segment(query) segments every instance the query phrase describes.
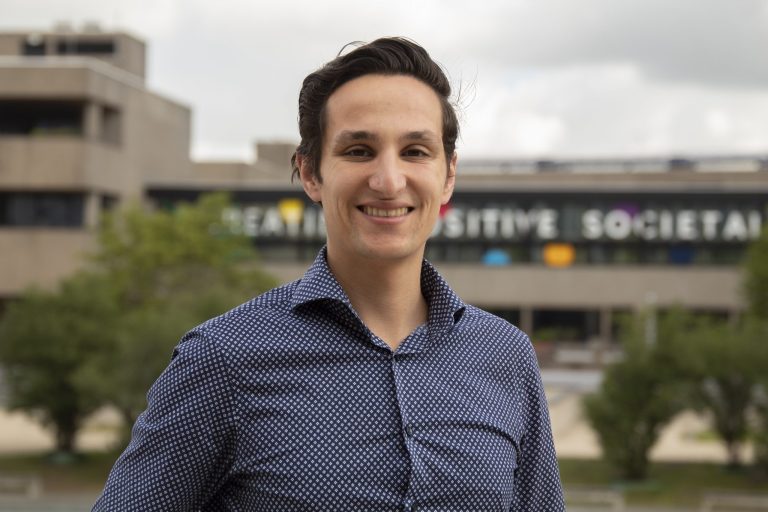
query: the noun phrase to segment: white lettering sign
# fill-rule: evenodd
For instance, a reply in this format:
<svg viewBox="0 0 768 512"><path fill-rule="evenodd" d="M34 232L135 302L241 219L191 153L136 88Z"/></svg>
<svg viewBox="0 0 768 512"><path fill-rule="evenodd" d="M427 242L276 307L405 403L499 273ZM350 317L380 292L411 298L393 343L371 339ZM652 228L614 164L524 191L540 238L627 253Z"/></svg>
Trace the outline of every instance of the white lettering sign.
<svg viewBox="0 0 768 512"><path fill-rule="evenodd" d="M756 210L745 212L732 210L725 215L716 210L680 210L673 212L666 210L644 210L633 215L622 209L616 209L605 212L595 209L589 209L582 214L582 236L588 240L608 239L618 241L634 238L646 241L658 240L695 241L704 240L745 241L759 237L762 226L762 214Z"/></svg>
<svg viewBox="0 0 768 512"><path fill-rule="evenodd" d="M762 230L764 214L758 210L706 210L683 209L677 210L647 209L632 212L621 207L609 210L587 209L581 215L580 232L563 234L568 242L575 239L620 241L631 240L654 241L712 241L743 242L758 238ZM546 241L558 239L561 235L560 211L552 208L511 208L483 207L479 208L451 207L438 220L432 232L432 237L453 240L514 240L533 239ZM326 235L324 219L321 208L306 205L299 199L285 199L274 205L252 205L226 210L224 220L234 232L252 237L324 239Z"/></svg>

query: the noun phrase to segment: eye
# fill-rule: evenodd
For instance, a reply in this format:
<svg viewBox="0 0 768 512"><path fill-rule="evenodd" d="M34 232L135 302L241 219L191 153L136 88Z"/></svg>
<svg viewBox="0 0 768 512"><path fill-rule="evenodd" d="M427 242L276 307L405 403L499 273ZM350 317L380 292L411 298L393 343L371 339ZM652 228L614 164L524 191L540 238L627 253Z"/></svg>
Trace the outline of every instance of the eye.
<svg viewBox="0 0 768 512"><path fill-rule="evenodd" d="M355 158L366 158L372 156L372 152L369 148L361 146L356 146L348 149L344 152L344 156Z"/></svg>
<svg viewBox="0 0 768 512"><path fill-rule="evenodd" d="M417 158L430 156L428 152L422 148L418 147L410 147L403 151L402 155L406 157Z"/></svg>

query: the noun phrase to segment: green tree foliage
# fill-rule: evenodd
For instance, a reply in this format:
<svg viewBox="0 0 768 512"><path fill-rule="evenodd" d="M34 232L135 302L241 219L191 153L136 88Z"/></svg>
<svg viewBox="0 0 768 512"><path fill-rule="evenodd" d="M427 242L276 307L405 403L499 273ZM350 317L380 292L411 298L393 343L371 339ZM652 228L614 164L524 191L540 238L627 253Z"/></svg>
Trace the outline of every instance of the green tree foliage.
<svg viewBox="0 0 768 512"><path fill-rule="evenodd" d="M755 317L768 322L768 226L766 226L762 233L761 237L752 243L748 249L744 267L745 278L744 282L744 286L750 314Z"/></svg>
<svg viewBox="0 0 768 512"><path fill-rule="evenodd" d="M90 274L81 274L64 282L57 292L28 290L19 301L10 305L0 326L0 362L4 368L9 394L10 408L30 411L54 431L57 451L70 454L74 449L75 436L84 418L100 404L99 395L95 389L82 389L78 383L78 374L84 360L110 344L111 331L117 312L115 297L111 293L111 288L101 277Z"/></svg>
<svg viewBox="0 0 768 512"><path fill-rule="evenodd" d="M763 346L760 360L764 363L763 372L759 379L759 382L754 394L755 418L753 441L754 445L754 465L758 472L763 478L768 477L768 375L764 368L768 368L768 350ZM765 338L763 339L768 339L768 332Z"/></svg>
<svg viewBox="0 0 768 512"><path fill-rule="evenodd" d="M114 285L121 308L118 328L112 340L113 349L89 360L82 373L82 382L102 387L105 400L119 410L129 427L146 405L146 392L168 363L173 347L187 330L205 320L221 313L275 285L275 280L261 271L250 240L245 236L233 234L222 222L222 211L230 204L224 194L203 196L197 204L182 204L173 210L149 212L135 206L116 216L107 218L101 229L99 250L95 255L95 260Z"/></svg>
<svg viewBox="0 0 768 512"><path fill-rule="evenodd" d="M233 234L222 221L222 211L230 204L225 194L211 194L202 197L196 204L182 204L173 210L149 212L137 206L130 207L116 215L106 216L99 233L99 249L94 255L94 260L113 282L120 293L120 300L127 306L174 300L178 293L199 292L208 284L227 284L236 296L248 291L259 291L275 282L260 270L252 245L246 236Z"/></svg>
<svg viewBox="0 0 768 512"><path fill-rule="evenodd" d="M273 279L261 271L250 241L245 237L233 234L222 222L222 212L229 204L225 194L204 196L198 203L182 205L171 211L150 211L134 206L108 216L99 230L99 245L92 259L92 268L70 279L56 293L30 292L10 308L0 327L1 338L0 361L6 368L12 405L18 408L37 412L43 420L56 427L58 448L72 451L74 436L84 417L98 406L107 404L115 406L129 427L144 407L147 390L168 363L174 346L185 332L206 319L219 314L277 284Z"/></svg>
<svg viewBox="0 0 768 512"><path fill-rule="evenodd" d="M755 372L758 377L758 383L754 392L755 421L754 430L755 464L758 471L764 475L768 475L768 225L763 230L761 237L750 245L744 267L744 286L748 307L749 320L754 352L751 357L756 366Z"/></svg>
<svg viewBox="0 0 768 512"><path fill-rule="evenodd" d="M689 382L690 405L709 416L715 431L726 447L729 466L736 467L741 465L740 448L750 431L750 412L756 398L755 394L761 375L766 369L759 355L765 343L764 331L758 323L748 321L736 326L725 321L710 321L700 322L680 336L676 350L681 376Z"/></svg>
<svg viewBox="0 0 768 512"><path fill-rule="evenodd" d="M625 324L623 340L624 356L623 360L607 368L598 392L584 398L586 417L597 434L605 458L615 469L621 477L630 480L643 480L647 475L650 451L657 440L661 430L683 408L682 389L670 363L673 356L664 344L675 336L685 319L681 314L673 314L658 323L657 343L649 344L646 340L644 317L628 320Z"/></svg>

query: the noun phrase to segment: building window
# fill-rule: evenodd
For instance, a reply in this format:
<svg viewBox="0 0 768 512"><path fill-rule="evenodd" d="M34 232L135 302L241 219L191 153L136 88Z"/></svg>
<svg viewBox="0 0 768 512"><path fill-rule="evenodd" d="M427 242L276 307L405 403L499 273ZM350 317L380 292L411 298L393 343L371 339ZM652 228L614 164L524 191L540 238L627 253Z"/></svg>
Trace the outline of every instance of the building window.
<svg viewBox="0 0 768 512"><path fill-rule="evenodd" d="M0 226L27 227L81 227L84 223L84 194L78 193L0 193Z"/></svg>
<svg viewBox="0 0 768 512"><path fill-rule="evenodd" d="M56 52L60 55L111 55L116 53L116 46L114 40L108 39L90 39L62 38L57 41L56 46Z"/></svg>
<svg viewBox="0 0 768 512"><path fill-rule="evenodd" d="M23 135L27 136L48 135L72 135L81 136L83 132L83 114L85 102L79 101L52 101L44 100L30 101L0 100L0 135Z"/></svg>
<svg viewBox="0 0 768 512"><path fill-rule="evenodd" d="M25 56L41 56L46 54L46 49L45 40L41 35L33 34L26 38L22 44L21 54Z"/></svg>
<svg viewBox="0 0 768 512"><path fill-rule="evenodd" d="M118 203L117 197L109 195L102 195L100 198L100 208L102 212L107 212L111 211L115 208Z"/></svg>
<svg viewBox="0 0 768 512"><path fill-rule="evenodd" d="M570 310L538 309L533 311L533 331L532 338L538 341L570 342L587 340L599 335L599 312L592 310Z"/></svg>
<svg viewBox="0 0 768 512"><path fill-rule="evenodd" d="M490 313L495 315L503 319L516 326L519 326L521 317L519 309L500 309L489 307L482 308Z"/></svg>

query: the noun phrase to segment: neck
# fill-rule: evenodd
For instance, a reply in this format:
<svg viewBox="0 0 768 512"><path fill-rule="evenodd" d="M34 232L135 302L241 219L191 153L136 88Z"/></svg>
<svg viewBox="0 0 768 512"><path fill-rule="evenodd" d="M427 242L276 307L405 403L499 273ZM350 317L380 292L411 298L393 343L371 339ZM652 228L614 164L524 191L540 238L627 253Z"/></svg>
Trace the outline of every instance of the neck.
<svg viewBox="0 0 768 512"><path fill-rule="evenodd" d="M329 246L327 255L329 266L360 317L369 329L394 350L415 328L426 322L428 311L427 303L421 292L421 272L422 260L421 256L399 260L371 260L359 261L346 255L336 254Z"/></svg>

